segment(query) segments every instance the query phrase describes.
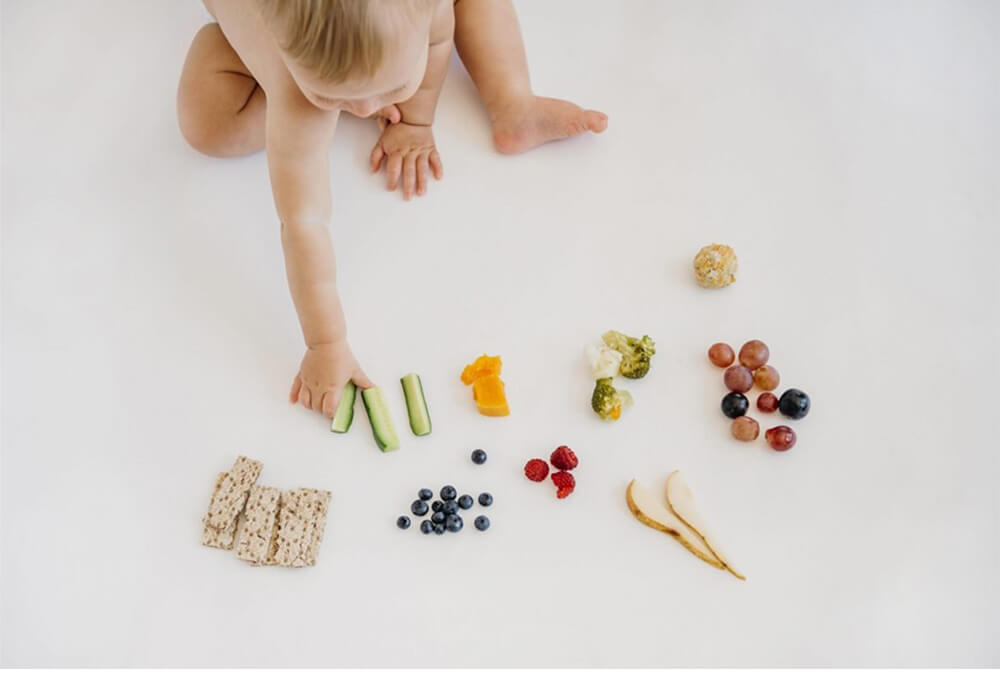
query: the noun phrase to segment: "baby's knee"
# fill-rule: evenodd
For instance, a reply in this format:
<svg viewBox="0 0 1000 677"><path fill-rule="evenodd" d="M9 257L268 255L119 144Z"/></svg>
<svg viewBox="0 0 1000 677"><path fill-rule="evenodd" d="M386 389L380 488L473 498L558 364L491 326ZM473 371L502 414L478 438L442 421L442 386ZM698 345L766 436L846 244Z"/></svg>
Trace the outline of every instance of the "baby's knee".
<svg viewBox="0 0 1000 677"><path fill-rule="evenodd" d="M217 125L213 125L204 120L200 120L194 115L187 115L181 114L179 117L180 129L183 137L193 149L205 155L213 157L230 157L232 153L232 143L227 139L225 134L220 133Z"/></svg>

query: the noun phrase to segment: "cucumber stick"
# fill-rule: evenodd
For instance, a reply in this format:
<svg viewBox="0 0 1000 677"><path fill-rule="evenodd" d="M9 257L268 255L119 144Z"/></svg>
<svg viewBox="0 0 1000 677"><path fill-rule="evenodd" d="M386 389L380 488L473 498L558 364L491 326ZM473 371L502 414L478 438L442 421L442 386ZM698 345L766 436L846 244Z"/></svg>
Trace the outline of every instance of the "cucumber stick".
<svg viewBox="0 0 1000 677"><path fill-rule="evenodd" d="M399 449L399 439L392 421L388 406L383 393L377 386L362 390L362 399L364 403L375 441L381 451L385 452Z"/></svg>
<svg viewBox="0 0 1000 677"><path fill-rule="evenodd" d="M415 373L409 373L401 379L401 383L407 407L410 426L414 435L423 436L431 433L432 426L420 377Z"/></svg>
<svg viewBox="0 0 1000 677"><path fill-rule="evenodd" d="M350 380L344 387L338 407L331 424L331 431L337 433L346 433L349 429L352 423L357 390L355 384Z"/></svg>

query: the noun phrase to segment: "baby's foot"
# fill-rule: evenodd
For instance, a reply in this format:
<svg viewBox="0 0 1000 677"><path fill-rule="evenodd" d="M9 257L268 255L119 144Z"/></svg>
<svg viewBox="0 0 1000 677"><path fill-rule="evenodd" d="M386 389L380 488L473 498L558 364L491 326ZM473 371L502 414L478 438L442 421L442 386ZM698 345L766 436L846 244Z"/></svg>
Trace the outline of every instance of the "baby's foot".
<svg viewBox="0 0 1000 677"><path fill-rule="evenodd" d="M493 137L495 147L501 152L507 154L520 153L550 141L571 137L587 131L601 133L606 129L608 117L603 113L592 110L585 110L568 101L543 97L529 96L497 109L492 115Z"/></svg>

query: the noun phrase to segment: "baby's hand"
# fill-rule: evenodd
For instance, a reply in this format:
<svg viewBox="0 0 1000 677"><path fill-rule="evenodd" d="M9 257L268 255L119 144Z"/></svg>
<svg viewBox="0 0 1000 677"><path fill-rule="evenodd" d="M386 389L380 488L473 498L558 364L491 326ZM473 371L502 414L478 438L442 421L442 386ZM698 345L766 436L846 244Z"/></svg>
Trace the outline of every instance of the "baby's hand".
<svg viewBox="0 0 1000 677"><path fill-rule="evenodd" d="M382 133L371 154L370 163L372 173L377 172L385 160L387 179L387 188L392 191L396 189L402 176L404 199L410 199L414 193L418 195L424 194L431 174L439 181L443 175L443 169L430 126L413 125L403 122L392 122L392 118L387 116L379 116Z"/></svg>
<svg viewBox="0 0 1000 677"><path fill-rule="evenodd" d="M364 389L374 386L362 370L346 341L342 340L309 347L301 363L299 372L295 378L290 395L290 403L299 403L332 419L341 396L344 387L349 380L353 381L358 388Z"/></svg>

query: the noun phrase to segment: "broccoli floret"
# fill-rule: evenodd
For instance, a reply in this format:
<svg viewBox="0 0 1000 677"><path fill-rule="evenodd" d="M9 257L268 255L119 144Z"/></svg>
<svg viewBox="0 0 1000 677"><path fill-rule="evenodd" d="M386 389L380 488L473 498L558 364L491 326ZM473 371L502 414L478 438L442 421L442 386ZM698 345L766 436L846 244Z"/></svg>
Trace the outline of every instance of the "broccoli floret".
<svg viewBox="0 0 1000 677"><path fill-rule="evenodd" d="M655 343L649 336L643 335L641 339L634 338L613 330L605 333L602 338L607 346L621 353L623 357L620 367L620 374L627 378L637 379L645 376L649 372L651 358L655 353Z"/></svg>
<svg viewBox="0 0 1000 677"><path fill-rule="evenodd" d="M595 386L592 396L592 408L603 420L618 420L623 410L632 405L632 396L626 391L618 391L612 384L612 378L602 378L596 380Z"/></svg>

